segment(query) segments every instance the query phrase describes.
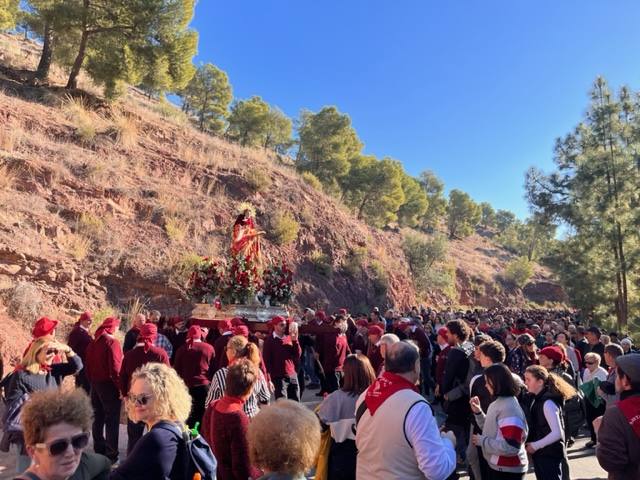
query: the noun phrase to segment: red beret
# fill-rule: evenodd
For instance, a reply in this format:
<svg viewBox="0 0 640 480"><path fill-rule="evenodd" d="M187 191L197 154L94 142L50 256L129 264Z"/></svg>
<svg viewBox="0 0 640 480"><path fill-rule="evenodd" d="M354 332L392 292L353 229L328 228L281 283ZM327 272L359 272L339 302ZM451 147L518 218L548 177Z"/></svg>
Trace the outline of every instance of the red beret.
<svg viewBox="0 0 640 480"><path fill-rule="evenodd" d="M545 347L539 351L539 355L544 355L548 358L552 360L556 363L561 363L564 359L564 355L562 350L560 347L553 345L555 346L549 346Z"/></svg>
<svg viewBox="0 0 640 480"><path fill-rule="evenodd" d="M57 320L46 317L41 317L43 318L38 319L34 326L32 330L32 334L34 338L38 338L46 336L51 334L56 327L59 322Z"/></svg>
<svg viewBox="0 0 640 480"><path fill-rule="evenodd" d="M269 323L274 326L283 322L287 322L287 319L281 316L273 316Z"/></svg>
<svg viewBox="0 0 640 480"><path fill-rule="evenodd" d="M249 334L249 330L247 326L245 325L238 325L233 328L233 335L240 335L246 337L244 338L248 338Z"/></svg>
<svg viewBox="0 0 640 480"><path fill-rule="evenodd" d="M380 335L380 336L384 334L384 332L383 328L378 325L370 325L368 329L368 334L371 335Z"/></svg>
<svg viewBox="0 0 640 480"><path fill-rule="evenodd" d="M230 319L224 319L219 321L218 322L218 327L219 329L223 329L226 333L226 331L230 331L232 328L232 323Z"/></svg>
<svg viewBox="0 0 640 480"><path fill-rule="evenodd" d="M361 319L357 321L356 324L358 327L368 327L369 323L368 320L364 319Z"/></svg>
<svg viewBox="0 0 640 480"><path fill-rule="evenodd" d="M153 322L148 322L141 326L138 338L142 340L145 338L156 339L158 331L157 326Z"/></svg>
<svg viewBox="0 0 640 480"><path fill-rule="evenodd" d="M80 316L78 321L82 322L83 321L92 319L92 316L90 312L88 311L84 311Z"/></svg>
<svg viewBox="0 0 640 480"><path fill-rule="evenodd" d="M202 330L200 326L198 325L192 325L188 330L187 335L187 339L189 340L193 340L195 339L200 340L202 336Z"/></svg>
<svg viewBox="0 0 640 480"><path fill-rule="evenodd" d="M440 327L442 328L438 329L437 334L438 335L446 339L448 335L448 329L445 327Z"/></svg>

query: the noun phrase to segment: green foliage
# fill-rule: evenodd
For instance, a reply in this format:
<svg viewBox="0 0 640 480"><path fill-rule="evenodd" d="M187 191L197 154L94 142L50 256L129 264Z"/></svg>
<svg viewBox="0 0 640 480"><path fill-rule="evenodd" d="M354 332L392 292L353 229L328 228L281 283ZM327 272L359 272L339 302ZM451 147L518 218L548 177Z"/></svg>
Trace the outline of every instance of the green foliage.
<svg viewBox="0 0 640 480"><path fill-rule="evenodd" d="M505 210L497 210L495 218L495 224L499 232L501 233L503 232L516 222L516 218L515 214L509 211Z"/></svg>
<svg viewBox="0 0 640 480"><path fill-rule="evenodd" d="M297 158L298 167L302 171L308 171L316 175L324 185L333 188L341 178L349 173L350 159L357 155L362 149L362 144L351 124L350 118L346 114L342 114L333 106L322 108L317 114L306 111L302 113L298 130L300 145Z"/></svg>
<svg viewBox="0 0 640 480"><path fill-rule="evenodd" d="M532 167L526 175L527 193L531 206L540 215L565 224L567 235L552 253L549 263L562 281L574 304L585 311L602 315L616 314L619 329L624 329L629 317L636 316L640 305L640 272L637 267L640 256L640 197L640 171L637 152L640 148L640 107L636 95L624 86L617 96L611 93L605 79L597 78L590 93L591 102L584 119L573 131L556 142L554 163L557 168L548 175Z"/></svg>
<svg viewBox="0 0 640 480"><path fill-rule="evenodd" d="M332 272L332 266L330 257L326 254L320 250L313 250L309 256L309 260L314 267L316 271L322 275L329 277Z"/></svg>
<svg viewBox="0 0 640 480"><path fill-rule="evenodd" d="M375 296L380 297L386 295L389 285L389 277L384 267L380 262L376 260L372 260L369 265L369 269L372 275L373 289Z"/></svg>
<svg viewBox="0 0 640 480"><path fill-rule="evenodd" d="M450 238L462 238L472 234L476 225L481 221L481 209L479 205L475 203L467 193L454 189L449 193L448 212L448 230Z"/></svg>
<svg viewBox="0 0 640 480"><path fill-rule="evenodd" d="M480 203L481 213L481 220L480 224L486 228L494 227L496 224L496 213L492 206L487 202Z"/></svg>
<svg viewBox="0 0 640 480"><path fill-rule="evenodd" d="M444 185L442 181L438 179L436 175L430 171L425 171L420 174L419 182L426 194L428 203L427 209L424 214L422 220L422 225L428 232L434 232L446 217L447 201L444 195Z"/></svg>
<svg viewBox="0 0 640 480"><path fill-rule="evenodd" d="M196 253L191 251L184 253L171 264L168 273L170 279L177 285L184 288L196 267L202 263L202 257Z"/></svg>
<svg viewBox="0 0 640 480"><path fill-rule="evenodd" d="M102 219L88 212L83 212L78 219L76 228L77 232L94 240L98 240L104 235L105 225Z"/></svg>
<svg viewBox="0 0 640 480"><path fill-rule="evenodd" d="M342 267L344 272L354 278L363 271L364 266L367 255L367 249L364 247L355 247L350 251L348 256L344 261Z"/></svg>
<svg viewBox="0 0 640 480"><path fill-rule="evenodd" d="M416 286L420 291L428 288L433 281L433 277L430 273L434 267L445 261L448 248L448 243L445 236L437 234L432 236L428 236L412 231L407 231L404 236L402 248L407 259Z"/></svg>
<svg viewBox="0 0 640 480"><path fill-rule="evenodd" d="M183 100L183 110L189 114L195 116L195 122L201 131L206 131L216 134L220 134L224 131L230 103L232 99L232 91L226 73L212 64L208 63L199 67L186 87L179 92Z"/></svg>
<svg viewBox="0 0 640 480"><path fill-rule="evenodd" d="M13 28L16 24L18 16L19 8L19 0L0 0L0 30L7 30Z"/></svg>
<svg viewBox="0 0 640 480"><path fill-rule="evenodd" d="M519 288L522 288L526 285L533 274L533 264L525 257L520 257L508 263L504 272L504 277L506 281L513 284Z"/></svg>
<svg viewBox="0 0 640 480"><path fill-rule="evenodd" d="M349 175L342 179L342 185L344 201L356 214L358 219L364 220L373 225L380 227L397 220L397 213L405 198L402 186L402 178L403 172L402 167L397 161L387 158L379 161L373 156L358 155L352 158Z"/></svg>
<svg viewBox="0 0 640 480"><path fill-rule="evenodd" d="M237 101L231 108L231 113L228 120L229 124L227 131L227 136L245 146L262 147L272 149L284 155L293 143L291 136L292 132L292 121L278 109L271 107L257 95L249 99Z"/></svg>
<svg viewBox="0 0 640 480"><path fill-rule="evenodd" d="M304 172L303 171L302 176L303 181L313 188L319 191L322 191L322 185L320 181L315 175L310 172Z"/></svg>
<svg viewBox="0 0 640 480"><path fill-rule="evenodd" d="M416 227L427 210L428 206L428 200L427 195L418 180L402 172L401 176L402 178L401 183L404 196L404 201L400 206L397 215L399 224L402 226Z"/></svg>
<svg viewBox="0 0 640 480"><path fill-rule="evenodd" d="M270 236L278 245L286 245L296 240L300 227L298 223L290 212L276 212L270 221L271 229Z"/></svg>
<svg viewBox="0 0 640 480"><path fill-rule="evenodd" d="M251 189L255 192L263 192L268 189L272 185L272 181L268 174L264 170L257 167L251 167L245 171L244 176Z"/></svg>
<svg viewBox="0 0 640 480"><path fill-rule="evenodd" d="M550 251L554 242L556 226L547 222L542 217L534 216L523 223L517 220L499 235L497 240L503 247L519 256L524 256L530 261L538 260L544 258Z"/></svg>

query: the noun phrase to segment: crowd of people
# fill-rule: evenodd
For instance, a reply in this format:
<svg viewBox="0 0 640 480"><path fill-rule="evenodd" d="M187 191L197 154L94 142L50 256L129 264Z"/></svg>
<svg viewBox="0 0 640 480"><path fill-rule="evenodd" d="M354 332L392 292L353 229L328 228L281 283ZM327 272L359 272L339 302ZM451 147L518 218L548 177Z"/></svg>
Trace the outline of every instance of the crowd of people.
<svg viewBox="0 0 640 480"><path fill-rule="evenodd" d="M585 448L593 450L601 466L615 479L640 479L640 353L635 352L631 338L620 333L603 331L574 311L500 309L459 311L418 308L351 314L344 308L331 315L308 308L293 318L272 317L265 332L241 318L218 321L213 329L180 317L165 318L157 311L135 315L121 343L119 318L105 318L91 334L92 314L84 312L64 342L56 334L57 320L42 318L33 326L33 338L16 367L2 381L5 409L0 450L14 449L19 479L178 479L207 478L204 470L194 472L189 439L200 438L207 450L210 446L218 479L301 479L312 470L316 479L450 479L464 470L475 480L520 479L532 468L538 480L568 480L571 472L566 450L584 428L591 437ZM314 411L300 402L305 389L313 391L319 405ZM120 421L127 423L126 456L120 459ZM73 375L76 389L63 380Z"/></svg>

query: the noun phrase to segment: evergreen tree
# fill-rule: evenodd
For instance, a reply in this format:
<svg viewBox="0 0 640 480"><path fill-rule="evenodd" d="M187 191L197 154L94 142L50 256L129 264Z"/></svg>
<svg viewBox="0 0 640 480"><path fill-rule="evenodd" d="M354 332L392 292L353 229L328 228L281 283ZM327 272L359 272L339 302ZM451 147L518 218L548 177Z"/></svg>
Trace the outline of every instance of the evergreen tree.
<svg viewBox="0 0 640 480"><path fill-rule="evenodd" d="M481 219L481 225L486 228L490 228L496 226L496 213L492 206L487 202L481 202L480 206L482 214Z"/></svg>
<svg viewBox="0 0 640 480"><path fill-rule="evenodd" d="M502 210L498 209L496 213L495 218L495 224L500 234L503 232L516 222L516 218L515 214L506 210Z"/></svg>
<svg viewBox="0 0 640 480"><path fill-rule="evenodd" d="M7 30L15 27L17 21L19 9L19 0L0 0L0 30Z"/></svg>
<svg viewBox="0 0 640 480"><path fill-rule="evenodd" d="M462 238L472 234L476 225L481 221L481 208L471 198L467 193L454 189L449 193L448 212L448 230L450 238Z"/></svg>
<svg viewBox="0 0 640 480"><path fill-rule="evenodd" d="M342 114L333 106L322 108L317 114L306 111L302 113L298 130L300 144L297 157L297 163L300 170L311 172L330 190L337 190L339 180L350 172L350 160L358 155L363 146L351 124L350 118L346 114Z"/></svg>
<svg viewBox="0 0 640 480"><path fill-rule="evenodd" d="M425 171L420 174L419 181L427 197L428 206L422 219L422 225L425 230L432 232L438 228L445 218L447 206L447 201L444 195L444 183L431 171Z"/></svg>
<svg viewBox="0 0 640 480"><path fill-rule="evenodd" d="M280 153L285 153L293 143L291 136L292 132L292 121L279 110L270 106L259 97L255 96L248 100L237 101L232 107L227 132L228 137L237 141L244 146L254 146L272 149Z"/></svg>
<svg viewBox="0 0 640 480"><path fill-rule="evenodd" d="M212 64L209 63L198 67L192 79L180 93L183 100L183 110L195 117L198 128L202 131L208 131L218 135L224 131L227 117L229 113L228 108L232 98L232 91L228 81L227 74Z"/></svg>
<svg viewBox="0 0 640 480"><path fill-rule="evenodd" d="M398 211L398 220L401 226L416 227L427 210L428 206L428 199L426 194L419 181L402 171L402 188L405 199Z"/></svg>

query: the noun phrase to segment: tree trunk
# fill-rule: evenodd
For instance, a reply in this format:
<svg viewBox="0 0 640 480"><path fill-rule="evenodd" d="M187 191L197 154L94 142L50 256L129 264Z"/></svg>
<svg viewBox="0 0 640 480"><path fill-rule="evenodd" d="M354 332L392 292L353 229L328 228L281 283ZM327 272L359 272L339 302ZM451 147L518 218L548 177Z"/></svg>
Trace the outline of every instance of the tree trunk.
<svg viewBox="0 0 640 480"><path fill-rule="evenodd" d="M53 29L49 22L45 22L43 36L43 48L40 60L37 69L35 77L40 80L45 81L47 80L52 61L53 47Z"/></svg>
<svg viewBox="0 0 640 480"><path fill-rule="evenodd" d="M89 38L89 34L85 29L82 34L79 48L77 56L72 67L66 88L69 89L76 89L77 87L78 76L80 72L85 57L87 44Z"/></svg>

